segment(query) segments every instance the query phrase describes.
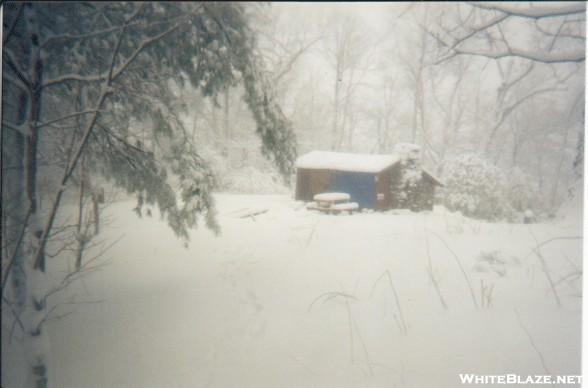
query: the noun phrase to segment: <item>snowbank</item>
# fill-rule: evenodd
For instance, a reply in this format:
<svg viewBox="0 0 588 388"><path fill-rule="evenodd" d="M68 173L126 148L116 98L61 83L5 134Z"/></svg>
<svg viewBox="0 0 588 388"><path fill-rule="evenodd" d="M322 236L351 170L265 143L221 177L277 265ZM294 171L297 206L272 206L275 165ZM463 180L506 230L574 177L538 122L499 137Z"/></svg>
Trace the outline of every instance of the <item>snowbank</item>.
<svg viewBox="0 0 588 388"><path fill-rule="evenodd" d="M58 314L73 310L74 314L48 325L53 347L53 386L60 387L290 387L459 387L458 373L546 375L536 349L540 350L551 374L580 374L581 285L574 273L581 265L581 240L557 240L540 247L562 305L558 307L542 266L532 249L540 242L562 235L559 226L545 224L523 225L482 223L438 209L428 213L367 213L333 216L309 211L286 196L218 194L217 199L221 235L217 237L204 228L193 232L186 250L164 223L154 218L138 219L132 211L133 201L117 203L108 212L118 220L101 236L112 240L124 233L124 237L108 254L112 262L50 303L66 303L72 300L85 303L59 305ZM269 211L246 218L238 217L246 210L262 206Z"/></svg>

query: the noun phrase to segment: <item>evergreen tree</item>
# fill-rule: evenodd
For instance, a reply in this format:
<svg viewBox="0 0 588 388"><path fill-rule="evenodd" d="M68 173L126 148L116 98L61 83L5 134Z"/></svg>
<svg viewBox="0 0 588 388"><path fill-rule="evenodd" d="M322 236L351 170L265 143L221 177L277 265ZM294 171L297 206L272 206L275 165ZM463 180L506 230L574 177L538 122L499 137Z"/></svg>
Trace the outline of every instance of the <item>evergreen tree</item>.
<svg viewBox="0 0 588 388"><path fill-rule="evenodd" d="M196 225L199 215L204 215L208 226L217 229L211 192L215 181L206 161L198 154L198 144L191 144L179 116L181 109L190 109L175 98L176 87L187 83L209 98L240 82L246 90L243 97L253 114L262 143L262 153L273 161L285 178L289 177L296 154L294 135L289 123L274 100L271 86L265 79L256 52L256 38L249 25L260 5L237 3L145 3L123 2L109 3L77 2L73 3L7 3L4 8L3 41L3 160L14 167L13 173L2 175L4 188L12 187L3 197L3 205L7 199L15 209L2 215L3 261L2 294L15 308L11 309L22 323L29 371L25 386L45 387L49 384L48 341L44 326L47 313L46 299L49 289L45 249L50 240L62 199L83 158L90 172L97 173L137 197L139 214L144 205L156 205L176 235L188 239L188 229ZM54 190L48 211L39 211L39 176L46 148L53 151L54 159L43 162L60 168L60 175L52 175ZM9 292L4 292L10 282Z"/></svg>

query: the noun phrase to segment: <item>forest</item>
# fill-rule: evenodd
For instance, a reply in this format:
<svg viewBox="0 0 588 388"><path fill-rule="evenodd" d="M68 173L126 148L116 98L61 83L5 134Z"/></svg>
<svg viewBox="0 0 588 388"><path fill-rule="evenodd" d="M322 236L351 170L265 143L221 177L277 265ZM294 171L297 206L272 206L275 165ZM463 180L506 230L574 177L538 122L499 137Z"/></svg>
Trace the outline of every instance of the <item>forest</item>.
<svg viewBox="0 0 588 388"><path fill-rule="evenodd" d="M77 298L86 284L99 284L99 272L128 265L122 258L140 256L156 259L184 257L186 251L201 259L207 255L225 263L221 269L198 261L182 268L211 283L211 290L198 288L200 297L215 294L232 277L253 287L257 280L246 278L251 268L259 268L263 281L282 270L262 266L236 270L258 262L244 256L274 257L292 273L283 290L293 310L300 309L293 295L303 282L337 286L337 277L349 279L360 267L371 275L372 292L388 278L394 295L393 315L403 342L410 332L391 276L388 252L399 249L398 256L407 256L397 270L411 276L420 276L408 257L423 258L424 280L434 296L415 291L414 323L433 310L447 311L451 297L471 296L475 309L491 308L494 283L470 283L471 270L496 274L511 265L519 269L500 295L516 294L527 280L518 266L528 251L538 260L532 267L545 275L545 288L523 300L542 306L549 293L560 309L566 300L559 288L566 284L571 289L570 310L560 314L575 331L581 302L581 247L584 173L586 4L582 2L541 3L448 2L448 3L4 2L2 5L2 363L14 366L2 372L2 387L77 386L85 375L79 370L68 377L62 329L84 313L68 310L68 305L87 306ZM343 218L299 213L307 211L293 200L297 157L316 150L359 154L396 154L399 145L417 145L421 162L444 186L435 192L435 210L425 214L382 212L385 218L363 213ZM350 342L351 365L361 364L359 372L341 360L328 364L323 353L307 363L329 365L316 377L291 386L382 386L389 375L376 376L378 350L369 351L359 328L385 329L370 320L361 324L353 316L350 303L359 303L353 287L329 292L326 299L340 301L340 311L347 312L338 338ZM239 372L250 377L245 386L283 386L286 376L249 375L244 370L213 374L213 361L202 361L204 373L186 380L153 382L153 386L184 386L189 382L236 387ZM350 244L362 230L373 230L376 248L346 248L336 235L327 233L314 253L319 221L334 227L356 228L354 233L343 232ZM469 291L443 290L452 270L432 265L428 236L451 262L458 264ZM319 259L315 273L307 277L304 267L282 263L286 259L354 253L354 259L342 265ZM412 225L424 225L408 239L427 251L414 251L401 244L378 247L390 240L374 232L382 228L404 234ZM138 289L156 290L147 281L157 266L151 262L136 273L136 268L124 267ZM415 386L437 380L434 374L414 378L413 384L403 379L419 375L394 369L394 385ZM555 265L538 251L547 242L555 241L566 258ZM89 386L131 386L133 379L107 382L97 373ZM240 290L257 312L264 309L251 289ZM258 232L272 236L271 220L283 234L272 241L257 240ZM576 373L576 344L552 351L567 353ZM139 254L141 241L159 241L160 248ZM312 308L321 290L313 286L304 294ZM367 264L357 264L371 255L378 258L379 274ZM287 314L275 305L275 327L287 327L280 319ZM173 283L183 272L170 263L168 280ZM537 224L535 233L521 224L530 213ZM233 216L245 207L261 210L235 220ZM379 313L374 304L356 308L370 316ZM514 251L507 259L498 251L512 241ZM267 298L274 301L273 283L264 284ZM311 337L320 344L323 333L315 325ZM475 328L484 319L464 313ZM472 252L477 237L486 251ZM408 295L410 284L395 284ZM416 343L402 342L410 354ZM332 265L339 269L332 276L326 268ZM534 319L546 312L533 309ZM241 232L250 245L239 242ZM529 334L517 313L517 322Z"/></svg>

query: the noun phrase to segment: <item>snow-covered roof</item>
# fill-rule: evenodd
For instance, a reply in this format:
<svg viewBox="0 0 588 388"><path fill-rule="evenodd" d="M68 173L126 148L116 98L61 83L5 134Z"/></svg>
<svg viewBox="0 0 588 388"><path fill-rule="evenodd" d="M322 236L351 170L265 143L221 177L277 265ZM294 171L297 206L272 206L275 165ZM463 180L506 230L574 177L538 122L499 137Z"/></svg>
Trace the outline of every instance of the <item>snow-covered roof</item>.
<svg viewBox="0 0 588 388"><path fill-rule="evenodd" d="M391 166L400 160L397 155L356 154L325 151L313 151L299 157L296 162L296 167L306 169L325 169L343 171L361 172L372 173L377 173Z"/></svg>

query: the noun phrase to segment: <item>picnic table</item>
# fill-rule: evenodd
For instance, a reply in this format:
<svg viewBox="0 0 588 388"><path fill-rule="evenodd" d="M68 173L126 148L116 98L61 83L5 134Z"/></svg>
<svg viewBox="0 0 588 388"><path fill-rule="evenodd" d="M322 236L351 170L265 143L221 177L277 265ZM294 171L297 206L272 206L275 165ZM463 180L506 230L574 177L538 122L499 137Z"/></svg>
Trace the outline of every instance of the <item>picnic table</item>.
<svg viewBox="0 0 588 388"><path fill-rule="evenodd" d="M354 211L358 211L360 206L355 202L348 202L351 198L349 194L337 192L330 192L328 193L323 193L317 194L313 197L314 203L309 206L309 209L315 209L328 214L332 213L337 214L346 210L350 214Z"/></svg>

